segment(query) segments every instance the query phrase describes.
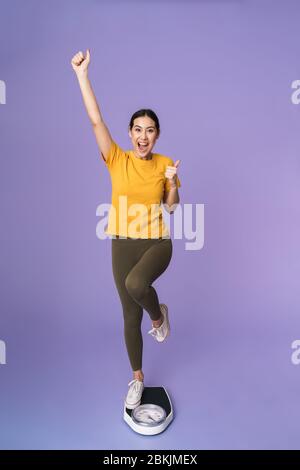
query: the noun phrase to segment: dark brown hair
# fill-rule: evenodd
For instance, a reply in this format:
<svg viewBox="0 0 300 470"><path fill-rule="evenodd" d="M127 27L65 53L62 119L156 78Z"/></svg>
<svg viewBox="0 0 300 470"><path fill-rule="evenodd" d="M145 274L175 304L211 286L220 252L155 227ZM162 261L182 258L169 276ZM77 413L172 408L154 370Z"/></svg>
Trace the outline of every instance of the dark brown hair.
<svg viewBox="0 0 300 470"><path fill-rule="evenodd" d="M134 120L139 117L142 117L147 116L151 118L155 123L155 124L158 134L160 133L160 127L159 120L156 114L153 110L149 109L140 109L133 114L130 120L129 128L131 130L134 124Z"/></svg>

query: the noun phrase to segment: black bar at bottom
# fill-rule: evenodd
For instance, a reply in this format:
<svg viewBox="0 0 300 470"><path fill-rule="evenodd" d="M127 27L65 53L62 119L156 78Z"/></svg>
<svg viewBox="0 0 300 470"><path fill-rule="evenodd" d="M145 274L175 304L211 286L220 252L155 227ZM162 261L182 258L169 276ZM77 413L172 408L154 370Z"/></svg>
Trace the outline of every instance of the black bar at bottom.
<svg viewBox="0 0 300 470"><path fill-rule="evenodd" d="M241 464L245 465L258 464L271 464L274 469L281 468L288 463L299 463L299 450L217 450L215 451L209 450L101 450L2 450L0 453L0 464L22 464L22 466L28 464L32 465L36 464L40 468L41 463L44 466L56 464L68 464L81 465L85 468L99 468L103 465L120 465L129 468L134 468L143 465L161 465L166 467L182 465L198 466L205 464L205 468L211 468L217 464L221 467L230 464L232 469L239 468Z"/></svg>

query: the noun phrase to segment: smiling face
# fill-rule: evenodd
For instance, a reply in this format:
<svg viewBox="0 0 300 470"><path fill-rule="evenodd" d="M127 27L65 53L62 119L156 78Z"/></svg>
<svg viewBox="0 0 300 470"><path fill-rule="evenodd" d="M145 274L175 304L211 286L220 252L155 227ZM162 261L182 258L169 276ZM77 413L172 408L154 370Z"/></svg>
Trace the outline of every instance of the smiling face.
<svg viewBox="0 0 300 470"><path fill-rule="evenodd" d="M132 129L129 129L129 135L131 139L133 147L133 151L138 158L151 158L151 152L159 135L154 122L151 118L147 116L143 116L134 119L134 123Z"/></svg>

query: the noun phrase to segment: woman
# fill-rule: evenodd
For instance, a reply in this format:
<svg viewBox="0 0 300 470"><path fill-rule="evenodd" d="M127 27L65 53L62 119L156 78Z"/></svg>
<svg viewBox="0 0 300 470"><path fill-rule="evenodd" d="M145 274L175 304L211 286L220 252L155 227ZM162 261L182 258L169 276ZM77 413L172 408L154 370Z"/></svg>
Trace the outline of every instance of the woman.
<svg viewBox="0 0 300 470"><path fill-rule="evenodd" d="M138 110L130 119L129 132L133 147L131 151L123 151L112 138L104 122L88 77L88 68L90 61L90 51L87 49L85 57L80 50L71 60L71 65L77 76L84 103L93 128L101 155L110 173L112 184L112 201L106 233L112 236L112 265L114 278L123 309L125 343L133 373L133 380L128 384L129 388L125 401L126 407L132 409L140 404L144 386L144 375L142 369L142 356L143 342L141 328L143 309L147 311L152 321L152 329L148 332L159 342L163 342L169 334L170 330L167 305L159 303L157 294L152 284L166 269L172 257L172 241L162 216L161 199L168 209L179 202L178 188L181 184L177 175L179 160L174 164L171 158L151 152L160 133L159 119L151 109ZM138 220L135 213L139 214Z"/></svg>

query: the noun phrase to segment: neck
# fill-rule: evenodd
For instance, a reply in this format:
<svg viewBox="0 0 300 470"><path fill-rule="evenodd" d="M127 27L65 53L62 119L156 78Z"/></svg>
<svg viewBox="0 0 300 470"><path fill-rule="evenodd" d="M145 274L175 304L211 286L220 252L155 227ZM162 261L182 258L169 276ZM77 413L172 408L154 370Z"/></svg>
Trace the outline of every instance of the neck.
<svg viewBox="0 0 300 470"><path fill-rule="evenodd" d="M140 159L145 160L151 160L152 158L152 153L150 153L144 157L142 157L136 154L136 152L134 152L135 156Z"/></svg>

